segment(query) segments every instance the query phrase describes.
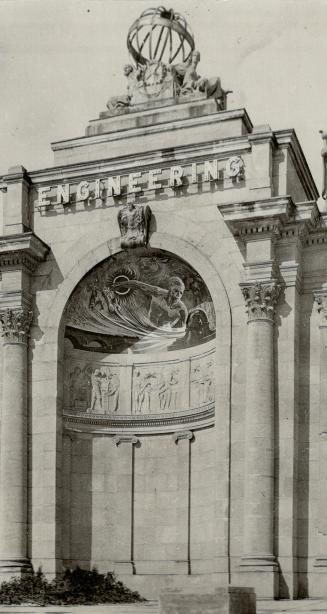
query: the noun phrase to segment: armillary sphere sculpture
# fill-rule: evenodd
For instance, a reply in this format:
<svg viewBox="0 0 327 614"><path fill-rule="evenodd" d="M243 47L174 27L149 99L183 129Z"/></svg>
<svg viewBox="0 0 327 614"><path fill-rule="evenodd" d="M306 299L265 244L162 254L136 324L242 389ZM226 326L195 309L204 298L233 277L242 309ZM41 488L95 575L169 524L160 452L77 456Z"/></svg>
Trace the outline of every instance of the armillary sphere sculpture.
<svg viewBox="0 0 327 614"><path fill-rule="evenodd" d="M177 62L186 62L188 61L195 46L193 36L184 17L172 9L168 10L161 6L156 8L151 8L143 12L137 20L132 25L129 30L127 38L127 45L129 52L137 66L143 66L152 61L161 62L167 65Z"/></svg>
<svg viewBox="0 0 327 614"><path fill-rule="evenodd" d="M109 115L113 115L127 113L137 106L142 105L148 107L207 98L212 98L216 101L217 109L223 111L226 107L226 96L228 92L222 89L219 77L208 78L202 77L197 73L197 66L200 60L200 53L195 48L194 37L184 17L172 9L168 10L162 6L145 10L129 29L127 39L127 47L133 62L124 66L124 73L127 79L127 94L111 97L107 103Z"/></svg>

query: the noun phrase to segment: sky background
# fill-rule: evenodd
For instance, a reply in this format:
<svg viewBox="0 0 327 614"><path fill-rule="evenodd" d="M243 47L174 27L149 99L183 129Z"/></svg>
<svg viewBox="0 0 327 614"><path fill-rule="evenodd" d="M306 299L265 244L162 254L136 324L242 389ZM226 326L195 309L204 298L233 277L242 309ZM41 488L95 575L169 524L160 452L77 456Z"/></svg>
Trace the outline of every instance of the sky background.
<svg viewBox="0 0 327 614"><path fill-rule="evenodd" d="M53 160L50 142L83 135L88 121L97 117L109 97L126 91L126 80L122 73L123 65L129 61L126 42L128 28L144 9L162 4L164 0L0 0L0 176L11 166L21 164L30 170L51 166ZM224 89L232 89L228 109L246 107L253 124L269 124L274 129L295 128L318 188L321 192L322 173L320 129L327 130L327 0L166 0L166 6L184 14L194 34L196 47L201 53L201 61L198 67L199 74L209 77L220 75Z"/></svg>

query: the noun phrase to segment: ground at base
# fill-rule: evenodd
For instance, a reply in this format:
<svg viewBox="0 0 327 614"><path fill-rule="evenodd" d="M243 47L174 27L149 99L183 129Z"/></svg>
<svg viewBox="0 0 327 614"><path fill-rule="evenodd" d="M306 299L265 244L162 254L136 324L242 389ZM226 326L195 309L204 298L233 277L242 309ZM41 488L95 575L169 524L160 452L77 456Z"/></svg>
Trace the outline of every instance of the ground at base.
<svg viewBox="0 0 327 614"><path fill-rule="evenodd" d="M128 604L109 604L105 605L73 606L55 606L41 607L28 605L10 606L0 605L0 614L99 614L159 614L159 607L157 602L153 601L149 601L144 603ZM327 614L327 598L325 599L309 599L293 601L289 600L272 601L268 600L257 600L257 614L279 614L283 613L302 614L314 614L318 612Z"/></svg>

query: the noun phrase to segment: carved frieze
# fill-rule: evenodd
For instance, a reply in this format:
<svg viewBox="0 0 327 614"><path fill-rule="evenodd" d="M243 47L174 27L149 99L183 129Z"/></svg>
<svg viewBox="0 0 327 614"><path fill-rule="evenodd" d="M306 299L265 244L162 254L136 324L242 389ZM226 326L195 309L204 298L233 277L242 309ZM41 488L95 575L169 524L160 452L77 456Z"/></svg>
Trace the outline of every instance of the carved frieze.
<svg viewBox="0 0 327 614"><path fill-rule="evenodd" d="M275 308L281 289L281 285L274 280L270 281L272 282L264 283L259 282L247 284L248 283L241 284L241 289L244 297L249 321L259 319L267 319L273 321L274 318Z"/></svg>
<svg viewBox="0 0 327 614"><path fill-rule="evenodd" d="M6 343L12 343L19 342L26 343L33 315L32 311L25 309L7 309L0 312L1 333Z"/></svg>
<svg viewBox="0 0 327 614"><path fill-rule="evenodd" d="M120 377L119 367L106 364L96 363L92 363L74 362L66 373L65 380L65 406L72 410L83 411L90 414L110 414L118 411L119 405Z"/></svg>
<svg viewBox="0 0 327 614"><path fill-rule="evenodd" d="M64 378L64 412L68 415L79 415L91 421L95 418L125 419L128 415L137 419L147 416L155 419L159 416L177 416L191 410L197 411L202 407L212 406L215 398L214 387L214 350L212 349L201 356L191 357L177 361L163 361L143 363L133 363L119 364L99 359L97 354L89 359L67 357Z"/></svg>
<svg viewBox="0 0 327 614"><path fill-rule="evenodd" d="M185 361L177 364L163 365L135 366L133 373L132 395L133 401L133 413L138 414L157 414L163 412L173 412L186 408L185 389L185 384L187 372L187 365Z"/></svg>

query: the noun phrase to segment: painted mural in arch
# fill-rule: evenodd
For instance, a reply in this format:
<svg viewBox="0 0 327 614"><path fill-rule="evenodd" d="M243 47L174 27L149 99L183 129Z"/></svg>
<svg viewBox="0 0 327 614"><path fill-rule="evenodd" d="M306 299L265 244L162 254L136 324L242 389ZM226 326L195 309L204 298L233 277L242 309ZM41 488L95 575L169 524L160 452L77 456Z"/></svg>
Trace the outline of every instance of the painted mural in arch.
<svg viewBox="0 0 327 614"><path fill-rule="evenodd" d="M98 265L83 278L71 296L65 310L66 337L69 338L75 348L110 353L136 353L163 352L197 346L215 338L215 316L213 303L206 284L194 269L179 257L166 251L142 247L119 252Z"/></svg>

